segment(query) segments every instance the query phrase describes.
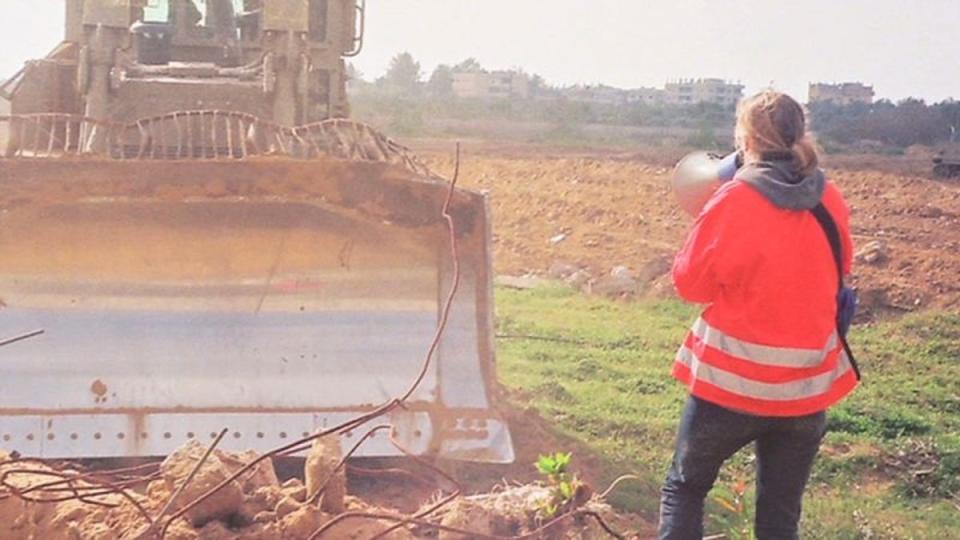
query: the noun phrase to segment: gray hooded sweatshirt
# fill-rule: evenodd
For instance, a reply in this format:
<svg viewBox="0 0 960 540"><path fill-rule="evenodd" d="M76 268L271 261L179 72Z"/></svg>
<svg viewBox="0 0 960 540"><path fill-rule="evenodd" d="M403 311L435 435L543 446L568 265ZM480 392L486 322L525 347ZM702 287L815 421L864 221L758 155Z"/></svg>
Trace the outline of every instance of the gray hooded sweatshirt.
<svg viewBox="0 0 960 540"><path fill-rule="evenodd" d="M807 176L803 176L797 170L793 162L788 160L772 160L752 163L746 165L739 170L736 177L756 189L777 207L793 210L808 210L814 208L821 202L826 186L826 179L824 173L819 169Z"/></svg>

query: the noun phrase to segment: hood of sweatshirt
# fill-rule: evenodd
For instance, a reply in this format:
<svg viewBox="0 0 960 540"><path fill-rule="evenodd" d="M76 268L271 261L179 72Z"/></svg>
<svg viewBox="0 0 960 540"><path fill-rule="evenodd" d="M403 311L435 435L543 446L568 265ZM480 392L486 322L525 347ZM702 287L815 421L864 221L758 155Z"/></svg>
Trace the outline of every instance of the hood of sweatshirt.
<svg viewBox="0 0 960 540"><path fill-rule="evenodd" d="M781 208L793 210L808 210L814 208L821 202L826 186L826 179L824 173L819 169L809 175L805 176L798 172L793 162L784 160L762 161L747 164L737 172L736 178L748 184L757 190L776 206Z"/></svg>

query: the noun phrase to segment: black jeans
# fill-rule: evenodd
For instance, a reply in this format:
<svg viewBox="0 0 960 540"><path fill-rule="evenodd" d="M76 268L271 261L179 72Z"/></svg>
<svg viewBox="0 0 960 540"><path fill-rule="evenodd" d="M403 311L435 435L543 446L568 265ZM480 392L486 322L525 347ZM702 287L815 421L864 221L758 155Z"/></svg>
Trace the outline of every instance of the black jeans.
<svg viewBox="0 0 960 540"><path fill-rule="evenodd" d="M674 459L662 491L659 540L700 540L703 536L703 514L705 497L713 486L723 462L752 441L756 443L757 475L755 533L758 540L797 540L803 493L826 427L826 416L823 412L807 416L791 418L765 417L742 414L691 396L687 401L679 429Z"/></svg>

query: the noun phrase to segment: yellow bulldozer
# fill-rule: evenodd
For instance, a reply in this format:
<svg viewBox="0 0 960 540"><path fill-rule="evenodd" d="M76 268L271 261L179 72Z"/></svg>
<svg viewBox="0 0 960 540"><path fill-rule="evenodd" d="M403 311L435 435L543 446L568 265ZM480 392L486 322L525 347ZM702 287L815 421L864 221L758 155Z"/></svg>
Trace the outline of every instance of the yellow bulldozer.
<svg viewBox="0 0 960 540"><path fill-rule="evenodd" d="M490 215L484 194L457 188L430 173L408 150L368 126L349 120L344 59L361 51L366 6L358 0L65 0L65 40L45 58L33 61L0 88L12 109L0 126L0 448L39 458L97 458L163 456L191 440L210 441L228 427L225 449L266 451L372 411L406 392L425 365L422 381L403 404L369 425L390 423L395 440L411 453L462 460L509 463L514 457L509 430L493 409L495 384ZM400 455L388 436L375 436L359 448L358 456ZM429 363L424 359L445 310L450 314ZM362 424L342 439L351 447L365 430ZM456 280L460 286L447 311L445 300Z"/></svg>

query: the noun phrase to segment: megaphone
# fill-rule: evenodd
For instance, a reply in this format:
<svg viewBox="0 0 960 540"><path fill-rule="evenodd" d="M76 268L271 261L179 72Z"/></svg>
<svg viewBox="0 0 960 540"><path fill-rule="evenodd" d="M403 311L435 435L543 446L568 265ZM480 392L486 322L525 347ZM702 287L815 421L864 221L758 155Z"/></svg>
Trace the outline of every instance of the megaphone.
<svg viewBox="0 0 960 540"><path fill-rule="evenodd" d="M742 154L737 152L724 156L706 152L694 152L683 158L674 169L672 180L673 190L682 209L690 215L696 217L713 194L723 183L733 180L738 169L743 166Z"/></svg>

